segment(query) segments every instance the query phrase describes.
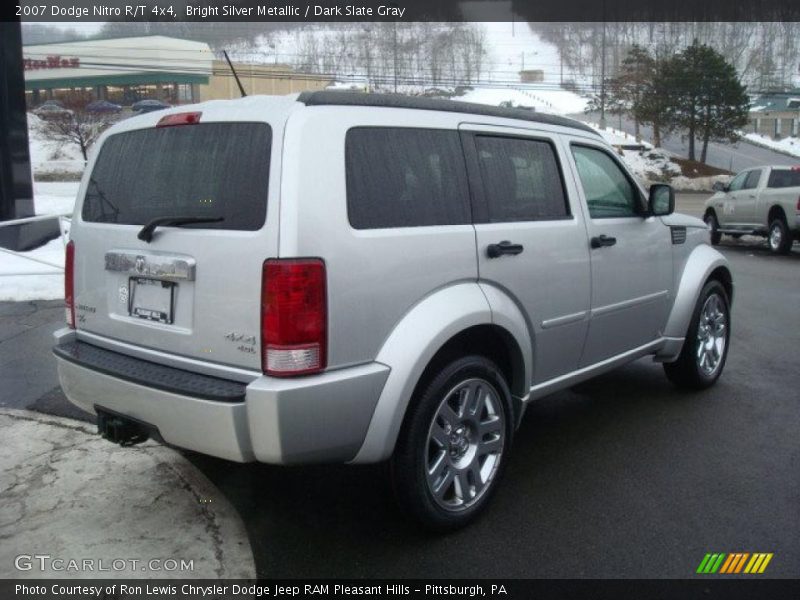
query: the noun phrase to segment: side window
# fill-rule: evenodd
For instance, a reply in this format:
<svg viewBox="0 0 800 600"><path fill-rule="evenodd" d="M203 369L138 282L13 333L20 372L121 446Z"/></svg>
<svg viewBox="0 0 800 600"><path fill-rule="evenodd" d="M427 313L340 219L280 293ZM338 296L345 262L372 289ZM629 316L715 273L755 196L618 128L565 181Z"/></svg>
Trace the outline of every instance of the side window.
<svg viewBox="0 0 800 600"><path fill-rule="evenodd" d="M488 208L489 222L531 221L567 218L569 214L561 174L552 145L544 141L485 136L476 136L476 143L482 181Z"/></svg>
<svg viewBox="0 0 800 600"><path fill-rule="evenodd" d="M732 180L729 186L728 191L732 192L737 191L743 189L746 180L750 172L746 171L739 174Z"/></svg>
<svg viewBox="0 0 800 600"><path fill-rule="evenodd" d="M360 127L348 130L345 142L347 198L348 215L351 226L358 229L464 224L472 223L466 171L459 135L456 131L402 128Z"/></svg>
<svg viewBox="0 0 800 600"><path fill-rule="evenodd" d="M591 218L608 218L637 216L640 212L640 200L638 191L619 166L605 151L584 146L574 145L572 150L580 180L585 194Z"/></svg>
<svg viewBox="0 0 800 600"><path fill-rule="evenodd" d="M773 188L800 187L800 170L794 169L773 169L770 173L768 183L768 187Z"/></svg>
<svg viewBox="0 0 800 600"><path fill-rule="evenodd" d="M757 189L761 174L761 169L756 169L749 172L742 189Z"/></svg>

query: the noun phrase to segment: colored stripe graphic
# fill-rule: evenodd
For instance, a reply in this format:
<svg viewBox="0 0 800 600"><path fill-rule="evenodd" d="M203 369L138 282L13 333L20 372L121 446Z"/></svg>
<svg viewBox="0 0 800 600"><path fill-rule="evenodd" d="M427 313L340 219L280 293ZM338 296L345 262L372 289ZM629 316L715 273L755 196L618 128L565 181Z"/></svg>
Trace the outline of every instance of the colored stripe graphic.
<svg viewBox="0 0 800 600"><path fill-rule="evenodd" d="M726 553L715 553L713 554L706 554L697 570L697 573L708 574L712 574L716 573L726 557Z"/></svg>
<svg viewBox="0 0 800 600"><path fill-rule="evenodd" d="M746 561L749 556L749 553L745 553L741 555L741 557L736 566L735 571L732 568L731 572L740 573Z"/></svg>
<svg viewBox="0 0 800 600"><path fill-rule="evenodd" d="M705 573L705 566L706 568L708 562L710 561L711 556L712 555L707 553L704 557L697 569L696 573L701 574L701 573Z"/></svg>
<svg viewBox="0 0 800 600"><path fill-rule="evenodd" d="M734 562L735 556L734 554L730 554L725 562L720 570L720 573L728 573L732 563Z"/></svg>
<svg viewBox="0 0 800 600"><path fill-rule="evenodd" d="M713 574L717 573L722 574L760 574L765 572L767 566L773 557L773 553L738 553L706 553L696 571L699 574Z"/></svg>

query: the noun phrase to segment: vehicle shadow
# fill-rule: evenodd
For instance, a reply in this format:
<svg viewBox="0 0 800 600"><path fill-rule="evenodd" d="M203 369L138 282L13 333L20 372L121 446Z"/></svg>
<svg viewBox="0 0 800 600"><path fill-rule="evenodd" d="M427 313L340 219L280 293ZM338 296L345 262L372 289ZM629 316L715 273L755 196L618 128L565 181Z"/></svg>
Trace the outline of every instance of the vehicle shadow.
<svg viewBox="0 0 800 600"><path fill-rule="evenodd" d="M729 251L741 254L751 254L755 256L773 258L777 260L786 259L792 260L800 257L800 243L795 243L789 253L785 255L778 255L773 253L769 248L765 239L750 237L746 237L742 239L735 239L728 236L724 236L716 248L721 251Z"/></svg>
<svg viewBox="0 0 800 600"><path fill-rule="evenodd" d="M242 465L187 452L188 458L215 484L240 513L249 535L259 577L451 577L530 576L530 563L520 560L523 554L563 538L563 527L582 530L578 507L587 504L587 496L606 493L609 479L629 483L624 459L628 444L640 448L651 440L670 435L664 431L665 418L685 417L694 394L680 395L664 377L659 366L646 359L531 404L517 433L505 476L486 515L466 529L442 537L424 532L400 514L394 502L386 465L281 467L254 464ZM483 544L492 555L491 561L474 547ZM548 576L564 576L563 565ZM442 552L453 558L441 562ZM604 476L598 480L598 465Z"/></svg>

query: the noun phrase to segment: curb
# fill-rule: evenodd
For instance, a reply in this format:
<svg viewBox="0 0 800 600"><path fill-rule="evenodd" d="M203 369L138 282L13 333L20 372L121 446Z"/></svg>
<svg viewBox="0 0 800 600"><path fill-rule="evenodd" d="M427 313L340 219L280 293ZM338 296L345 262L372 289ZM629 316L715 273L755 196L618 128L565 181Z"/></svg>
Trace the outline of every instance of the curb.
<svg viewBox="0 0 800 600"><path fill-rule="evenodd" d="M0 425L5 451L0 460L0 540L0 578L90 578L116 576L131 578L255 578L255 565L246 530L237 512L222 494L194 465L176 451L150 441L134 447L117 447L97 436L89 424L23 410L0 409ZM31 557L48 556L46 560Z"/></svg>

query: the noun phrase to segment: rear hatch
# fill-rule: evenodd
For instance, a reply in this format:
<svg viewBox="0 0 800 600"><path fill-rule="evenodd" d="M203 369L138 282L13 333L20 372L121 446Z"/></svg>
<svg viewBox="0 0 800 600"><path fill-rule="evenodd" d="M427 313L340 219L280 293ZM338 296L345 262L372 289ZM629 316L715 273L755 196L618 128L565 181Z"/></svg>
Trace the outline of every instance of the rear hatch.
<svg viewBox="0 0 800 600"><path fill-rule="evenodd" d="M271 185L277 189L276 170L275 131L265 122L215 121L209 118L197 111L194 117L167 119L168 126L153 126L159 117L151 117L151 126L112 133L105 140L82 187L84 198L71 233L75 246L75 296L76 324L79 336L107 343L122 342L152 351L153 360L164 362L162 353L260 371L260 315L261 273L264 260L277 254L277 230L267 225ZM139 238L144 226L160 218L149 242ZM164 222L171 217L195 222Z"/></svg>

